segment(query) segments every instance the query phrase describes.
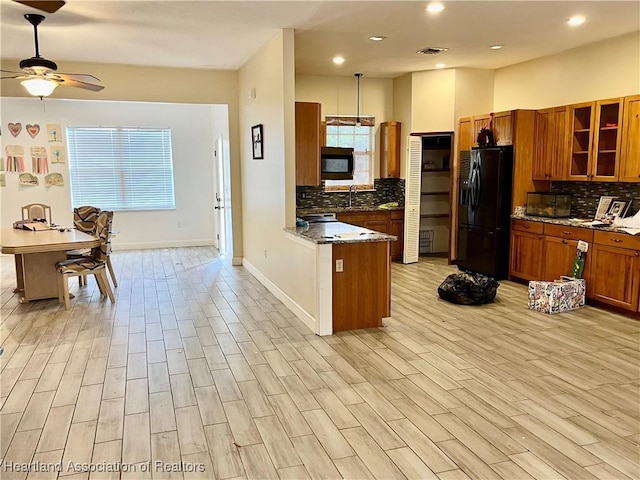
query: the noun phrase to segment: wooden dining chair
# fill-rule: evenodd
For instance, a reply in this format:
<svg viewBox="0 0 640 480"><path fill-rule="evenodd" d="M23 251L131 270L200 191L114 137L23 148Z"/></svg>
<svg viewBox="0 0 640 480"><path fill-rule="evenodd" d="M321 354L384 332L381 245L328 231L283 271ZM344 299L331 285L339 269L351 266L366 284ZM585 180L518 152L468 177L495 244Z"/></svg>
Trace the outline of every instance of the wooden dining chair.
<svg viewBox="0 0 640 480"><path fill-rule="evenodd" d="M74 208L73 222L76 229L88 234L95 235L96 231L96 222L101 209L93 206L83 206ZM113 283L114 287L118 287L114 269L111 260L109 252L106 262L109 273ZM67 252L67 258L76 258L82 255L87 255L89 251L76 251ZM85 277L79 276L80 286L85 282Z"/></svg>
<svg viewBox="0 0 640 480"><path fill-rule="evenodd" d="M32 203L22 207L22 220L36 220L45 219L48 224L51 224L51 207L48 205L40 203Z"/></svg>
<svg viewBox="0 0 640 480"><path fill-rule="evenodd" d="M92 249L90 255L81 257L68 259L61 261L56 264L56 269L58 273L58 289L60 302L64 301L65 306L65 310L69 310L70 306L68 278L78 276L94 275L99 288L102 295L107 295L113 304L115 300L106 272L107 259L110 253L111 231L113 216L113 212L109 211L101 211L96 222L96 235L101 241L99 246Z"/></svg>

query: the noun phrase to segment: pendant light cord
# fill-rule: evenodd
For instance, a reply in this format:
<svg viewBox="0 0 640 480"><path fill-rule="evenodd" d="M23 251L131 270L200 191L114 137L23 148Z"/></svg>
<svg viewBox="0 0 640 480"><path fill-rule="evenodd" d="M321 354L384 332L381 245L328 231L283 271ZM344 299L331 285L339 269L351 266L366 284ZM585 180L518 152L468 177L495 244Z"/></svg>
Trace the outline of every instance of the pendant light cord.
<svg viewBox="0 0 640 480"><path fill-rule="evenodd" d="M364 75L361 73L355 73L354 75L356 76L357 80L357 111L356 122L356 126L361 126L360 111L360 78Z"/></svg>

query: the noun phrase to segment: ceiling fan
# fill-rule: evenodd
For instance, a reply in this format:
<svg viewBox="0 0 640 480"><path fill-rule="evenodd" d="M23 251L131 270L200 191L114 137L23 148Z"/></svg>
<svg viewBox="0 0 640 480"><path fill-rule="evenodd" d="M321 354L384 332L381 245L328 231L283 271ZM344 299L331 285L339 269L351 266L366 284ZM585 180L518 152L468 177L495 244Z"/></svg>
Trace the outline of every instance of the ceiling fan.
<svg viewBox="0 0 640 480"><path fill-rule="evenodd" d="M21 4L43 11L47 13L54 13L66 4L64 0L53 0L49 1L43 0L12 0L15 2Z"/></svg>
<svg viewBox="0 0 640 480"><path fill-rule="evenodd" d="M21 60L19 66L22 72L17 72L2 70L0 72L4 73L13 74L12 76L0 77L0 79L20 79L22 84L31 95L42 97L50 95L58 85L70 86L98 92L105 87L96 83L100 80L90 74L71 74L57 73L57 63L40 56L37 26L46 18L42 15L36 14L25 14L24 17L34 28L35 56L27 59ZM63 2L20 2L25 4L32 3L38 4L45 3L65 3Z"/></svg>

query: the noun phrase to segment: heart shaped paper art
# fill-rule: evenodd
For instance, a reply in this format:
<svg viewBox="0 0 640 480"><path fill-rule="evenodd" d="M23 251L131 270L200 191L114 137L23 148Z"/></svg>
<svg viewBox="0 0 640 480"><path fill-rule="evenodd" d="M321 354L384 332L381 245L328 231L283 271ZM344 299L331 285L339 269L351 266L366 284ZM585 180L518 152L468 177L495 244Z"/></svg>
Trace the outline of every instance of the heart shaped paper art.
<svg viewBox="0 0 640 480"><path fill-rule="evenodd" d="M26 127L27 132L28 132L31 137L31 138L35 138L35 137L40 131L40 126L37 124L27 124Z"/></svg>
<svg viewBox="0 0 640 480"><path fill-rule="evenodd" d="M22 124L20 123L8 123L8 128L13 137L17 137L20 132L21 132L22 128Z"/></svg>

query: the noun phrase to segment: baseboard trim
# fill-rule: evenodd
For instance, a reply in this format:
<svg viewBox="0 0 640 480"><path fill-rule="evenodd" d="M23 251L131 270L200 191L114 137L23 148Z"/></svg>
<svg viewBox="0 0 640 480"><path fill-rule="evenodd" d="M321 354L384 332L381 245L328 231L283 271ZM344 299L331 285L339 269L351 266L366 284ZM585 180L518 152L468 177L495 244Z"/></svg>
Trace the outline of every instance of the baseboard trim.
<svg viewBox="0 0 640 480"><path fill-rule="evenodd" d="M263 274L244 257L242 260L242 265L257 279L277 298L295 314L297 318L301 320L313 333L317 334L318 332L315 319L289 296Z"/></svg>
<svg viewBox="0 0 640 480"><path fill-rule="evenodd" d="M232 257L231 262L232 266L242 266L243 264L243 257Z"/></svg>
<svg viewBox="0 0 640 480"><path fill-rule="evenodd" d="M112 250L114 251L154 249L166 248L189 247L193 247L208 246L215 247L211 240L175 240L177 241L157 242L127 243L120 243L116 244L112 243Z"/></svg>

